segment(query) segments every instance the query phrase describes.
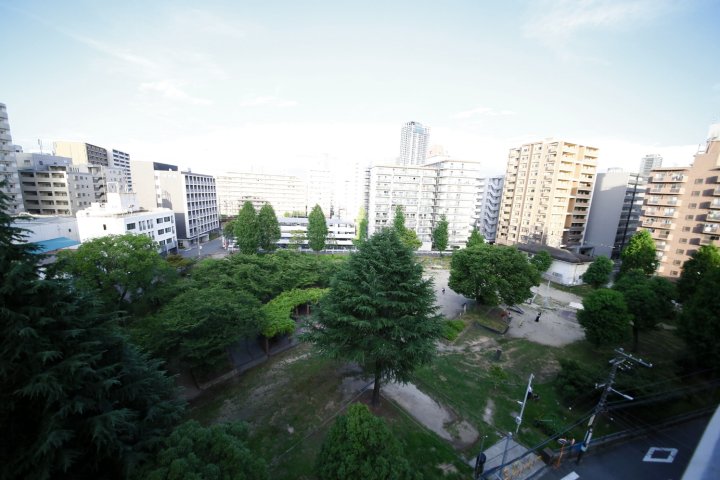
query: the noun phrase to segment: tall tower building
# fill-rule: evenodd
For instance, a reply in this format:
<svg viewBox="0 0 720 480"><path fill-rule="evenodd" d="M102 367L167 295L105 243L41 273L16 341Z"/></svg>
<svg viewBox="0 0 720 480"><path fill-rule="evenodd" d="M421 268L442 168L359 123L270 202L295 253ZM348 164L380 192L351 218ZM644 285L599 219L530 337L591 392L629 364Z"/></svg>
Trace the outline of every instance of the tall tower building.
<svg viewBox="0 0 720 480"><path fill-rule="evenodd" d="M537 243L558 248L569 248L582 246L595 179L598 149L569 142L554 140L526 144L510 150L507 166L498 231L496 242L500 244Z"/></svg>
<svg viewBox="0 0 720 480"><path fill-rule="evenodd" d="M108 160L109 166L121 170L127 186L127 191L132 192L132 180L130 164L130 154L114 149L107 151Z"/></svg>
<svg viewBox="0 0 720 480"><path fill-rule="evenodd" d="M707 143L696 155L692 165L683 167L664 167L656 168L651 171L640 228L648 230L654 239L659 263L657 274L676 279L681 273L684 262L703 245L720 244L720 124L711 127Z"/></svg>
<svg viewBox="0 0 720 480"><path fill-rule="evenodd" d="M646 154L641 160L639 171L639 175L648 178L652 169L661 167L663 158L660 154Z"/></svg>
<svg viewBox="0 0 720 480"><path fill-rule="evenodd" d="M401 140L400 155L398 160L398 164L407 166L412 165L423 165L426 161L429 134L430 128L424 126L418 122L412 121L404 124L401 131Z"/></svg>
<svg viewBox="0 0 720 480"><path fill-rule="evenodd" d="M77 165L86 164L106 166L110 166L107 149L86 143L80 142L74 142L58 141L53 143L53 151L55 155L65 157L71 158L73 164Z"/></svg>
<svg viewBox="0 0 720 480"><path fill-rule="evenodd" d="M504 180L504 176L482 177L479 181L477 204L477 218L475 226L478 230L488 242L495 243L496 237Z"/></svg>
<svg viewBox="0 0 720 480"><path fill-rule="evenodd" d="M15 149L12 143L6 105L0 102L0 179L5 181L2 191L9 197L8 214L16 214L23 211L23 201L15 156Z"/></svg>

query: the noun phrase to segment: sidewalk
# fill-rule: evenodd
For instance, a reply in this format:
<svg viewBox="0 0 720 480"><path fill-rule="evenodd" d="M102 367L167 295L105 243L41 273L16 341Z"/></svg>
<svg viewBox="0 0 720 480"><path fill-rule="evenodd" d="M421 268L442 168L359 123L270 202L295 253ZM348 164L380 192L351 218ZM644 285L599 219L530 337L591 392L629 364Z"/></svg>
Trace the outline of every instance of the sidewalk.
<svg viewBox="0 0 720 480"><path fill-rule="evenodd" d="M527 453L528 449L511 438L505 437L495 444L484 450L486 457L486 462L484 466L484 473L482 478L523 480L531 477L544 468L545 464L539 456L531 453L527 455L520 460L509 465L504 469L503 476L499 470L488 476L485 475L502 464L503 456L507 447L506 462L509 462ZM468 461L471 467L475 468L475 456Z"/></svg>

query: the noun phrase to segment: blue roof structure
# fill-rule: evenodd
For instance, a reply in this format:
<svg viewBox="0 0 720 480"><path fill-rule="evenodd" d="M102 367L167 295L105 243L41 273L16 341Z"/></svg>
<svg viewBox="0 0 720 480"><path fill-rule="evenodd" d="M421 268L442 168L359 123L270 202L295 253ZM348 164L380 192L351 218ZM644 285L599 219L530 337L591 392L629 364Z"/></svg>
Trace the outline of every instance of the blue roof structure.
<svg viewBox="0 0 720 480"><path fill-rule="evenodd" d="M60 237L38 242L32 243L38 247L35 253L45 254L46 253L51 252L65 248L75 246L80 244L80 242L74 240L66 237Z"/></svg>

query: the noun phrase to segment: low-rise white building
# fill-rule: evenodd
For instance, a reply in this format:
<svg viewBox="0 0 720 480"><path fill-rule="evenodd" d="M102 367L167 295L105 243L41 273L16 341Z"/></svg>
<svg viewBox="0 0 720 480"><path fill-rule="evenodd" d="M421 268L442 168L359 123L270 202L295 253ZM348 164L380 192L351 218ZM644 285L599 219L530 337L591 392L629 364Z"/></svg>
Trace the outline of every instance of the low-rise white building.
<svg viewBox="0 0 720 480"><path fill-rule="evenodd" d="M177 248L177 236L175 226L175 220L173 211L167 208L144 209L138 206L135 193L119 193L117 184L109 184L108 203L92 203L90 208L82 210L77 213L77 222L81 242L108 235L122 235L128 233L138 234L147 236L157 243L159 252L167 252Z"/></svg>
<svg viewBox="0 0 720 480"><path fill-rule="evenodd" d="M279 248L290 248L309 249L307 237L307 232L308 218L304 217L280 217L278 220L281 232L281 237L277 244ZM328 235L326 241L326 250L347 250L355 248L353 242L356 235L355 224L350 221L338 218L326 219L328 230Z"/></svg>
<svg viewBox="0 0 720 480"><path fill-rule="evenodd" d="M545 279L567 286L578 285L583 283L581 277L587 270L593 261L592 257L567 250L538 244L516 244L517 248L531 257L543 250L548 252L552 258L553 262L549 268L543 275Z"/></svg>

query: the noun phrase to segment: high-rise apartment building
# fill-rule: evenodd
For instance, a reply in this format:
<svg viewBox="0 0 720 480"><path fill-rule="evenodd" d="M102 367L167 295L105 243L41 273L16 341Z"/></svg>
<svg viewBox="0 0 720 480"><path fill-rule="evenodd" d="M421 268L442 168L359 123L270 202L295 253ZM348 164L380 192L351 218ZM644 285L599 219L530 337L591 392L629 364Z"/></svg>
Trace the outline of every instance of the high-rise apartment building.
<svg viewBox="0 0 720 480"><path fill-rule="evenodd" d="M620 169L610 169L605 173L598 173L592 198L592 206L588 219L584 247L592 248L593 255L603 255L616 260L638 228L647 186L647 178L637 173L624 172Z"/></svg>
<svg viewBox="0 0 720 480"><path fill-rule="evenodd" d="M76 165L85 164L110 166L107 149L87 143L79 142L57 141L53 143L53 153L58 156L67 157L72 159L72 163Z"/></svg>
<svg viewBox="0 0 720 480"><path fill-rule="evenodd" d="M1 186L3 192L9 197L8 210L8 214L16 214L23 211L23 202L19 177L16 164L15 153L15 149L12 143L12 138L10 132L7 109L5 104L0 103L0 180L4 180L5 184Z"/></svg>
<svg viewBox="0 0 720 480"><path fill-rule="evenodd" d="M75 215L79 210L90 207L91 203L96 201L96 196L94 176L88 169L86 165L72 165L70 158L32 153L17 153L16 158L18 171L22 188L25 211L32 214L49 215Z"/></svg>
<svg viewBox="0 0 720 480"><path fill-rule="evenodd" d="M122 171L127 191L132 192L132 180L130 162L130 156L128 153L113 149L108 151L108 160L109 166L118 169Z"/></svg>
<svg viewBox="0 0 720 480"><path fill-rule="evenodd" d="M430 128L424 126L418 122L411 121L404 124L401 130L401 138L400 155L398 160L398 164L407 166L414 165L423 165L426 160L428 143Z"/></svg>
<svg viewBox="0 0 720 480"><path fill-rule="evenodd" d="M179 171L178 166L154 162L133 162L132 164L133 184L139 205L148 210L159 207L168 208L174 211L178 243L183 246L208 240L210 233L219 229L219 219L217 194L214 176L185 171Z"/></svg>
<svg viewBox="0 0 720 480"><path fill-rule="evenodd" d="M558 248L570 248L582 246L595 179L598 149L564 141L547 140L540 142L526 144L510 150L508 160L496 243L510 245L520 243L538 243Z"/></svg>
<svg viewBox="0 0 720 480"><path fill-rule="evenodd" d="M306 197L306 183L298 176L270 174L229 172L216 176L218 204L220 213L227 216L236 216L243 204L247 201L251 201L257 210L265 203L272 205L278 217L283 217L286 213L301 212L306 215L307 202Z"/></svg>
<svg viewBox="0 0 720 480"><path fill-rule="evenodd" d="M652 169L661 167L663 158L660 154L647 154L641 159L639 171L639 175L648 178Z"/></svg>
<svg viewBox="0 0 720 480"><path fill-rule="evenodd" d="M711 127L707 142L696 155L692 165L683 167L663 167L652 169L641 222L641 228L649 231L654 239L659 262L657 274L676 279L681 273L684 262L703 245L720 244L720 124Z"/></svg>
<svg viewBox="0 0 720 480"><path fill-rule="evenodd" d="M497 228L499 217L503 186L504 180L504 176L488 177L480 178L478 188L476 223L475 227L486 240L488 242L494 243L496 239Z"/></svg>

